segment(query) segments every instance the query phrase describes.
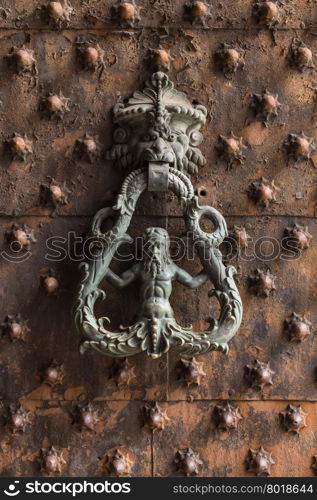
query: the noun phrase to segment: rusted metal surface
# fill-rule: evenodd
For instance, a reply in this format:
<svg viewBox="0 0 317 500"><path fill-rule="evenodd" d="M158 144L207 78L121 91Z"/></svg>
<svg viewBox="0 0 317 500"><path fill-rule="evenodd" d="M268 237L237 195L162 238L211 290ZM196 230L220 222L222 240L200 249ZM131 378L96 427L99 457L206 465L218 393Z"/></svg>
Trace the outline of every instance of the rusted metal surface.
<svg viewBox="0 0 317 500"><path fill-rule="evenodd" d="M214 7L203 25L183 16L183 1L136 2L140 21L131 27L111 18L112 1L70 1L74 11L63 29L51 25L45 8L33 0L3 1L0 10L0 46L1 132L0 157L1 271L0 294L2 301L0 370L2 475L103 475L121 473L137 476L183 474L174 461L177 451L191 449L200 456L197 471L201 476L254 475L254 467L246 462L250 449L272 452L271 475L304 476L315 474L311 466L317 450L315 328L317 323L316 302L316 165L316 81L313 65L317 64L316 13L314 2L292 0L279 6L275 26L260 22L252 5L260 2L227 0ZM73 252L72 237L86 235L93 214L100 208L111 205L125 175L104 158L112 142L110 111L120 93L124 98L141 86L151 73L157 49L164 50L159 59L179 90L205 105L209 112L201 148L208 162L193 179L201 204L213 205L226 217L229 229L244 250L231 258L238 271L236 278L245 308L242 327L232 342L228 357L216 352L196 360L201 368L198 384L179 374L179 359L173 354L154 361L141 354L128 361L132 365L119 370L111 359L89 352L81 356L71 322L71 309L76 286L81 244ZM185 241L180 208L173 195L146 194L141 198L130 232L136 238L146 226L159 226ZM178 323L203 329L210 314L206 285L199 294L175 284L172 300ZM134 286L121 294L107 285L107 311L115 327L132 322L138 302ZM227 401L240 408L242 417L233 428L221 430L213 417L214 407ZM245 375L245 366L252 366L255 359L270 366L273 384L250 384ZM308 426L290 433L281 420L289 405L301 406ZM155 400L168 419L152 434L152 425L144 424L144 406ZM226 44L243 56L243 62L227 72L214 57ZM250 279L257 270L274 276L274 286L268 294L255 293ZM61 237L62 258L50 260L46 240L53 236ZM92 430L84 425L79 412L91 402L96 413ZM259 108L265 92L277 99L271 113ZM25 247L22 253L9 252L12 230ZM312 51L312 62L298 61L297 49L304 46ZM189 272L197 273L198 259L179 261ZM221 137L235 139L222 155L217 148ZM286 248L285 239L295 235L298 252ZM88 43L99 53L90 53L89 65L84 51ZM294 134L309 143L294 147ZM18 263L11 260L30 251L30 257ZM129 267L129 262L115 264L116 271ZM261 196L251 195L258 186L262 186ZM57 375L52 368L61 367L62 373ZM69 241L71 256L65 253ZM291 325L300 317L301 325ZM19 49L27 51L17 58Z"/></svg>
<svg viewBox="0 0 317 500"><path fill-rule="evenodd" d="M295 433L289 433L281 424L279 412L285 410L285 402L249 402L243 401L235 402L240 409L243 418L239 422L236 429L225 431L218 428L212 418L214 407L218 401L206 402L176 402L168 404L168 413L172 423L159 434L154 433L154 475L159 476L167 476L184 475L183 471L178 474L173 463L174 455L179 448L190 447L198 452L203 464L199 467L201 476L254 476L254 472L247 472L248 466L246 461L250 448L255 450L262 446L268 452L272 454L275 464L271 466L270 476L305 476L314 475L311 466L313 462L312 456L316 447L316 403L307 402L302 405L304 410L308 413L307 422L307 427L301 431L300 437Z"/></svg>

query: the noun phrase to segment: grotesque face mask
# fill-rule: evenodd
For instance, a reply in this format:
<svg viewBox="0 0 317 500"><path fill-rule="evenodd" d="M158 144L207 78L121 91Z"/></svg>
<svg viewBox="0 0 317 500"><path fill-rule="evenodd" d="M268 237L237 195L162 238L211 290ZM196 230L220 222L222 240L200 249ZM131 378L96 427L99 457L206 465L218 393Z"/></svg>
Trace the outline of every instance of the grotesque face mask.
<svg viewBox="0 0 317 500"><path fill-rule="evenodd" d="M142 92L136 92L126 103L121 101L115 106L114 112L115 122L118 126L114 132L114 145L107 154L107 159L116 161L117 165L122 168L134 168L141 167L148 162L159 162L164 163L180 171L191 173L196 173L199 167L205 165L205 159L197 147L202 142L202 136L198 129L205 123L207 111L203 105L192 105L184 94L175 91L172 84L164 73L159 73L154 74Z"/></svg>

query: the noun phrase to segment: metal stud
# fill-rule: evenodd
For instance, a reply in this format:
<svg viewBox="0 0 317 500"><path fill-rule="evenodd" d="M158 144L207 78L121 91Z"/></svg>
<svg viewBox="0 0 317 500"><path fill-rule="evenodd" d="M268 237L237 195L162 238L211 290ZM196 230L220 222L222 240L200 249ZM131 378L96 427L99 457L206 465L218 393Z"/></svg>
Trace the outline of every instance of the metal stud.
<svg viewBox="0 0 317 500"><path fill-rule="evenodd" d="M43 472L50 476L57 473L61 473L66 462L63 456L63 452L59 452L55 447L52 446L48 449L41 449L41 472Z"/></svg>
<svg viewBox="0 0 317 500"><path fill-rule="evenodd" d="M48 16L49 23L55 27L60 29L69 26L71 17L74 13L74 10L68 1L69 0L63 0L59 1L52 1L48 3L46 7L44 7L44 18Z"/></svg>
<svg viewBox="0 0 317 500"><path fill-rule="evenodd" d="M115 448L114 450L110 450L105 456L105 469L108 474L113 475L119 477L128 475L130 473L132 466L132 462L129 451L122 448Z"/></svg>
<svg viewBox="0 0 317 500"><path fill-rule="evenodd" d="M93 430L98 422L99 422L98 413L97 411L91 402L88 403L83 405L79 405L77 408L77 420L81 430L83 431L84 429Z"/></svg>
<svg viewBox="0 0 317 500"><path fill-rule="evenodd" d="M167 415L166 410L164 410L159 406L157 402L153 401L154 402L146 403L142 410L143 422L143 427L153 432L164 429L166 424L166 422L170 420Z"/></svg>
<svg viewBox="0 0 317 500"><path fill-rule="evenodd" d="M210 6L203 1L199 0L189 0L184 3L184 18L191 22L191 24L196 25L202 25L207 28L207 21L211 16Z"/></svg>
<svg viewBox="0 0 317 500"><path fill-rule="evenodd" d="M275 184L274 180L270 181L263 177L256 181L255 181L249 186L248 193L249 198L257 205L261 208L268 208L269 205L277 201L276 198L276 192L280 190Z"/></svg>
<svg viewBox="0 0 317 500"><path fill-rule="evenodd" d="M236 429L240 420L243 419L239 408L230 404L229 402L223 402L218 404L214 408L213 414L213 418L218 429L225 431L232 429Z"/></svg>
<svg viewBox="0 0 317 500"><path fill-rule="evenodd" d="M23 46L19 48L17 47L13 47L7 57L7 60L10 67L12 67L15 72L20 75L25 74L37 74L36 64L36 60L34 56L34 51Z"/></svg>
<svg viewBox="0 0 317 500"><path fill-rule="evenodd" d="M238 226L234 225L233 229L229 232L229 237L234 240L238 248L246 248L251 238L247 232L246 233L246 228L242 226Z"/></svg>
<svg viewBox="0 0 317 500"><path fill-rule="evenodd" d="M250 102L250 106L254 111L256 119L262 122L266 126L277 117L279 111L282 106L278 99L278 95L269 93L266 89L260 94L252 94Z"/></svg>
<svg viewBox="0 0 317 500"><path fill-rule="evenodd" d="M286 248L291 249L299 253L308 248L309 248L312 237L308 230L308 228L306 225L305 227L295 223L293 227L289 227L285 228L284 233L286 241Z"/></svg>
<svg viewBox="0 0 317 500"><path fill-rule="evenodd" d="M302 130L300 134L289 134L283 144L283 149L285 150L289 160L294 160L292 161L297 162L310 159L312 155L316 150L316 143L313 137L308 137Z"/></svg>
<svg viewBox="0 0 317 500"><path fill-rule="evenodd" d="M68 204L68 197L69 191L65 182L61 185L53 179L49 184L42 184L40 187L40 204L44 206L52 207L54 211L60 206Z"/></svg>
<svg viewBox="0 0 317 500"><path fill-rule="evenodd" d="M61 384L65 376L63 366L63 364L55 361L52 361L49 366L45 369L44 374L44 382L53 387L57 385Z"/></svg>
<svg viewBox="0 0 317 500"><path fill-rule="evenodd" d="M62 119L66 113L70 111L69 105L70 103L70 99L65 97L60 91L59 94L49 93L47 97L42 100L40 104L40 110L51 119Z"/></svg>
<svg viewBox="0 0 317 500"><path fill-rule="evenodd" d="M27 134L21 135L17 133L14 133L10 139L6 143L9 150L11 154L13 159L17 160L25 161L28 156L32 155L33 152L32 141L28 139Z"/></svg>
<svg viewBox="0 0 317 500"><path fill-rule="evenodd" d="M271 29L277 25L279 21L279 14L278 7L276 3L272 1L262 0L257 0L253 5L253 13L254 17L259 24L263 26L266 26Z"/></svg>
<svg viewBox="0 0 317 500"><path fill-rule="evenodd" d="M31 424L30 412L22 408L21 404L11 404L9 407L9 414L7 422L7 426L13 434L18 433L24 433L27 427L27 426Z"/></svg>
<svg viewBox="0 0 317 500"><path fill-rule="evenodd" d="M162 71L167 71L169 70L171 57L169 52L170 51L164 48L159 48L157 49L149 49L148 55L147 59L149 59L154 69Z"/></svg>
<svg viewBox="0 0 317 500"><path fill-rule="evenodd" d="M303 316L296 314L294 311L284 322L284 329L287 334L290 341L293 342L301 342L305 340L311 333L311 329L312 323Z"/></svg>
<svg viewBox="0 0 317 500"><path fill-rule="evenodd" d="M99 79L106 66L105 59L104 61L105 52L100 46L99 44L85 41L81 42L77 42L77 51L78 61L81 67L86 70L99 72Z"/></svg>
<svg viewBox="0 0 317 500"><path fill-rule="evenodd" d="M245 65L244 56L245 58L245 51L232 45L228 43L223 43L218 50L214 55L214 60L216 65L220 71L224 73L224 76L228 78L235 74L238 69L242 69Z"/></svg>
<svg viewBox="0 0 317 500"><path fill-rule="evenodd" d="M199 473L199 466L203 464L203 463L198 452L195 451L191 448L185 448L177 451L175 457L174 462L176 466L177 471L182 473L187 476L196 475Z"/></svg>
<svg viewBox="0 0 317 500"><path fill-rule="evenodd" d="M96 138L86 133L83 138L77 139L74 149L74 153L77 158L81 160L87 161L92 164L98 157L100 152L100 147L98 142Z"/></svg>
<svg viewBox="0 0 317 500"><path fill-rule="evenodd" d="M118 21L121 26L126 26L133 27L140 22L139 10L134 0L131 0L128 2L124 0L118 0L117 3L112 6L111 11L113 19Z"/></svg>
<svg viewBox="0 0 317 500"><path fill-rule="evenodd" d="M23 249L29 251L31 247L31 244L36 242L33 229L29 227L25 224L19 225L15 223L11 227L11 229L7 230L5 234L8 242L12 245L12 248L16 251Z"/></svg>
<svg viewBox="0 0 317 500"><path fill-rule="evenodd" d="M262 362L256 359L255 359L252 364L245 366L245 378L246 380L252 388L257 389L263 390L266 385L272 385L273 383L272 377L275 373L270 367L269 362Z"/></svg>
<svg viewBox="0 0 317 500"><path fill-rule="evenodd" d="M292 43L290 47L288 55L288 59L290 66L298 70L302 73L307 72L315 68L313 61L313 54L310 48L307 47L301 40L295 39Z"/></svg>
<svg viewBox="0 0 317 500"><path fill-rule="evenodd" d="M110 378L114 380L118 388L125 388L131 386L136 377L135 370L135 365L126 358L122 360L115 361L110 370Z"/></svg>
<svg viewBox="0 0 317 500"><path fill-rule="evenodd" d="M44 268L41 272L41 277L42 285L44 289L48 295L56 295L59 290L59 280L58 282L56 271L51 268Z"/></svg>
<svg viewBox="0 0 317 500"><path fill-rule="evenodd" d="M256 450L250 448L247 460L246 458L247 471L253 473L257 476L266 476L270 475L271 471L271 466L275 464L271 453L267 451L261 446Z"/></svg>
<svg viewBox="0 0 317 500"><path fill-rule="evenodd" d="M307 428L306 419L307 413L302 410L301 405L295 405L289 404L285 410L279 413L283 427L289 432L299 434L306 426Z"/></svg>
<svg viewBox="0 0 317 500"><path fill-rule="evenodd" d="M270 295L276 290L275 281L276 277L268 270L264 271L260 269L255 269L255 271L249 275L248 279L250 291L252 291L255 295L266 298Z"/></svg>
<svg viewBox="0 0 317 500"><path fill-rule="evenodd" d="M216 149L220 158L226 162L228 168L232 168L235 164L243 164L245 159L245 158L242 152L246 147L243 142L243 138L235 136L232 131L228 137L220 135Z"/></svg>
<svg viewBox="0 0 317 500"><path fill-rule="evenodd" d="M20 314L16 315L7 315L4 321L0 326L0 330L3 335L8 335L11 341L23 340L24 342L26 335L30 332L30 328L28 328L27 324L27 320L23 320Z"/></svg>
<svg viewBox="0 0 317 500"><path fill-rule="evenodd" d="M203 369L205 363L197 361L194 357L191 359L181 359L178 364L176 368L178 374L178 378L183 379L188 387L192 385L196 385L200 386L202 378L206 376L206 374Z"/></svg>

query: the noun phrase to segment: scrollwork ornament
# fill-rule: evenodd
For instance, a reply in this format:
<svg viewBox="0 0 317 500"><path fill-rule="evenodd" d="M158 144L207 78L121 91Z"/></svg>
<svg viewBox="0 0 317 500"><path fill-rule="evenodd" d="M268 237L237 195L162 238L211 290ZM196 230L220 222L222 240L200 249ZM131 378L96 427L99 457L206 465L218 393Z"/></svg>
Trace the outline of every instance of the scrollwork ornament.
<svg viewBox="0 0 317 500"><path fill-rule="evenodd" d="M127 357L144 351L153 358L158 358L171 348L183 358L189 358L215 350L227 353L229 340L234 336L240 325L242 317L242 302L233 277L236 271L233 266L225 267L218 247L227 235L227 226L223 217L214 207L200 206L188 175L204 165L205 160L198 148L202 138L199 128L205 123L207 112L202 105L192 105L184 94L175 90L172 83L163 72L153 73L142 92L136 91L130 99L118 103L114 109L114 122L117 126L114 136L115 143L106 156L120 167L128 168L130 172L123 182L114 207L101 209L94 217L89 235L98 245L98 253L94 258L80 265L81 277L75 308L75 321L79 334L85 339L80 348L82 353L91 348L108 356ZM127 232L139 198L144 191L150 189L150 179L152 179L151 190L160 190L155 175L161 176L166 184L166 190L172 191L180 201L188 233L197 250L203 269L194 277L178 266L171 258L169 250L169 235L166 230L158 227L149 227L143 231L143 246L147 249L142 258L120 276L110 269L111 262L121 243L133 241ZM218 298L221 309L219 318L209 320L209 327L203 331L195 331L190 325L182 326L176 321L170 300L173 279L191 289L196 289L209 280L213 286L208 295ZM137 279L140 284L140 304L134 325L120 327L119 331L110 331L107 317L95 318L94 307L97 300L105 300L106 294L99 286L103 278L116 288L123 288ZM213 223L214 231L208 234L200 228L201 218L207 218ZM102 233L102 225L109 217L113 222L112 229Z"/></svg>

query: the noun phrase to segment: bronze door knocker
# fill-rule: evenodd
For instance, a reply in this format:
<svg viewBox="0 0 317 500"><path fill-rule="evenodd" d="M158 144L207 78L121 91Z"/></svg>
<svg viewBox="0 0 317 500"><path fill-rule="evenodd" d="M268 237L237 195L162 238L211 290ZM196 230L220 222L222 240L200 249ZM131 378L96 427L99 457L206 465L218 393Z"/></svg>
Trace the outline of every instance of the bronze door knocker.
<svg viewBox="0 0 317 500"><path fill-rule="evenodd" d="M94 258L79 265L82 274L75 306L75 322L78 332L85 339L81 346L81 352L91 348L109 356L129 356L145 351L153 358L158 358L171 348L183 357L190 357L216 350L228 352L228 343L238 330L242 317L242 302L233 277L236 271L234 266L224 266L218 246L227 235L227 227L223 216L215 209L209 206L199 206L189 175L197 172L199 167L205 164L205 159L198 148L203 138L199 130L206 120L207 111L204 106L191 104L185 94L175 90L173 84L164 72L156 72L151 77L142 92L137 90L127 102L119 101L114 108L114 122L116 126L114 134L114 145L106 156L130 172L123 183L114 207L101 209L94 217L89 237L93 241ZM187 230L196 249L202 265L202 271L193 277L173 262L169 252L169 236L166 230L158 227L147 228L143 234L143 243L147 249L142 259L119 276L110 269L111 262L119 246L132 238L127 233L139 197L145 190L161 192L171 190L181 202ZM172 290L173 279L194 290L210 279L213 287L208 296L216 296L221 306L220 318L210 320L210 327L204 331L195 331L190 327L183 327L177 323L169 300ZM141 303L135 324L113 331L108 330L109 319L105 317L95 318L94 306L97 299L105 299L105 292L97 287L104 278L115 287L122 288L137 279L140 283L140 295ZM214 228L212 233L204 232L199 225L202 217L212 221ZM101 231L102 222L111 217L115 221L113 227L105 233Z"/></svg>

